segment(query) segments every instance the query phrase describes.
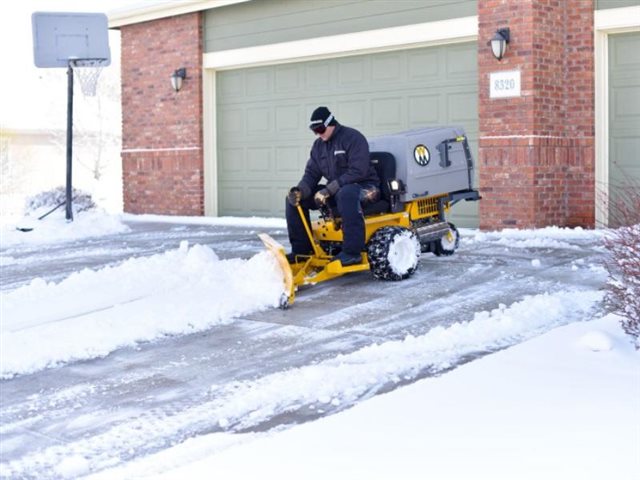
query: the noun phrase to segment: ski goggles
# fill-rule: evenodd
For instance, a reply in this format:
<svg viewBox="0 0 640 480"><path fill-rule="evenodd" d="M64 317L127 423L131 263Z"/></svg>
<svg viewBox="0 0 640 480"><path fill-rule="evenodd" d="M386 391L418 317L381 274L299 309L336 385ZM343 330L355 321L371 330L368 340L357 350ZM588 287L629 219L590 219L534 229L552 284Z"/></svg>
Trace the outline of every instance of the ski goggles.
<svg viewBox="0 0 640 480"><path fill-rule="evenodd" d="M312 120L309 127L314 133L320 135L324 133L334 117L331 113L324 122L321 120Z"/></svg>

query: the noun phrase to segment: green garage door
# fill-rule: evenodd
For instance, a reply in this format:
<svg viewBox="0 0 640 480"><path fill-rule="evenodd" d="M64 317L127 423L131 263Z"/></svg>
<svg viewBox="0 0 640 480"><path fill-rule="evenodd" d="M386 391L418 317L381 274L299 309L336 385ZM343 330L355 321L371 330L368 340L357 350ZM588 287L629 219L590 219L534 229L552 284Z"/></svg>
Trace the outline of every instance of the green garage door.
<svg viewBox="0 0 640 480"><path fill-rule="evenodd" d="M342 124L358 128L368 137L421 127L448 124L462 125L466 129L475 158L477 158L477 47L476 42L434 47L218 72L216 82L217 92L217 120L218 202L220 215L249 216L283 216L285 192L300 179L314 137L307 128L308 119L315 106L327 105ZM477 206L474 202L455 206L452 220L461 226L477 226Z"/></svg>
<svg viewBox="0 0 640 480"><path fill-rule="evenodd" d="M622 199L630 194L637 195L640 187L640 32L609 35L609 185L610 203L609 222L611 226L618 226L620 217L617 207Z"/></svg>

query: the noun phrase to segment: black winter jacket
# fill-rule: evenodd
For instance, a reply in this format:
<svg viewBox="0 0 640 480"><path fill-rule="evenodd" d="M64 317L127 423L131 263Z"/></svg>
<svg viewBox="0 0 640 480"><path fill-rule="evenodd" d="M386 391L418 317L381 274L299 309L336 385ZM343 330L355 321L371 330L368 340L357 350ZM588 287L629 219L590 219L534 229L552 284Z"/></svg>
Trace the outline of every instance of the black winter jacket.
<svg viewBox="0 0 640 480"><path fill-rule="evenodd" d="M312 146L309 159L306 165L304 174L298 186L304 197L308 196L323 177L330 183L336 181L340 187L346 184L358 183L363 184L370 184L378 186L380 182L376 172L370 161L368 142L360 132L352 128L337 124L333 133L327 142L318 137Z"/></svg>

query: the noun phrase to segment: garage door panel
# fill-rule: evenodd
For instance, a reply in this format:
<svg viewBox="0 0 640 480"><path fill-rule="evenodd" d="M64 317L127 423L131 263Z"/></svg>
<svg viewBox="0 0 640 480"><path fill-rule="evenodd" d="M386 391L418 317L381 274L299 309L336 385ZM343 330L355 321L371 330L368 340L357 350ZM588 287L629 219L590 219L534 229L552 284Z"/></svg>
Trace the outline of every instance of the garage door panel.
<svg viewBox="0 0 640 480"><path fill-rule="evenodd" d="M466 48L459 46L454 46L446 50L446 75L449 80L455 80L461 76L465 78L470 74L476 72L476 52L473 52Z"/></svg>
<svg viewBox="0 0 640 480"><path fill-rule="evenodd" d="M271 116L274 109L266 107L248 107L244 113L247 129L244 134L248 136L255 136L268 135L273 133L273 122Z"/></svg>
<svg viewBox="0 0 640 480"><path fill-rule="evenodd" d="M640 55L639 46L640 42L634 37L638 34L624 34L622 35L615 35L611 37L612 42L610 42L611 46L609 54L611 65L618 71L615 73L625 73L619 70L629 69L627 73L630 73L636 69L638 62L640 62Z"/></svg>
<svg viewBox="0 0 640 480"><path fill-rule="evenodd" d="M270 216L283 214L283 199L288 189L301 178L314 136L307 128L309 114L319 105L327 105L342 123L359 129L365 136L370 137L416 128L454 123L464 125L470 138L473 152L477 159L477 104L476 43L469 43L278 65L219 72L217 84L228 86L217 90L218 159L220 215L262 215L266 204L271 210ZM469 213L455 207L453 221L460 223L456 212L462 211L462 226L477 226L477 205L469 203ZM255 210L238 190L250 188L256 194L265 196ZM227 77L251 91L251 95L239 96ZM471 64L453 67L446 64L454 60ZM232 91L233 95L225 96L223 91ZM228 166L229 162L243 165Z"/></svg>
<svg viewBox="0 0 640 480"><path fill-rule="evenodd" d="M270 216L272 216L284 218L285 214L285 207L286 197L290 187L295 184L295 182L290 184L285 188L280 187L276 188L272 191L272 195L270 201L272 206Z"/></svg>
<svg viewBox="0 0 640 480"><path fill-rule="evenodd" d="M640 32L610 35L609 40L609 193L612 201L611 205L615 206L619 199L625 198L629 188L636 188L640 183L640 124ZM618 216L615 207L609 212L611 226L618 226L615 220Z"/></svg>
<svg viewBox="0 0 640 480"><path fill-rule="evenodd" d="M397 53L391 54L384 54L373 58L371 62L371 79L375 82L399 82L403 80L405 73L404 56Z"/></svg>
<svg viewBox="0 0 640 480"><path fill-rule="evenodd" d="M369 101L364 98L359 100L349 100L336 102L336 111L340 111L345 118L349 118L351 122L350 125L354 128L361 130L367 127L368 109L368 105Z"/></svg>
<svg viewBox="0 0 640 480"><path fill-rule="evenodd" d="M437 124L439 118L441 118L440 109L440 95L433 94L431 95L412 95L408 97L409 121L409 128L417 128L421 126Z"/></svg>
<svg viewBox="0 0 640 480"><path fill-rule="evenodd" d="M272 169L272 148L247 148L247 160L246 164L247 168L247 172L251 172L257 175L263 175L271 173Z"/></svg>
<svg viewBox="0 0 640 480"><path fill-rule="evenodd" d="M309 92L328 92L331 88L332 74L330 65L326 62L316 62L314 63L305 65L305 75L304 77L307 88Z"/></svg>
<svg viewBox="0 0 640 480"><path fill-rule="evenodd" d="M289 94L302 91L301 73L299 67L292 65L277 67L275 71L275 89L276 93L284 93Z"/></svg>
<svg viewBox="0 0 640 480"><path fill-rule="evenodd" d="M404 112L404 98L400 97L393 98L384 98L372 101L372 126L377 129L384 129L390 132L403 129L406 116Z"/></svg>
<svg viewBox="0 0 640 480"><path fill-rule="evenodd" d="M245 153L243 148L220 148L220 154L225 160L224 162L220 162L219 167L219 173L226 175L240 174L244 174L245 170Z"/></svg>
<svg viewBox="0 0 640 480"><path fill-rule="evenodd" d="M219 123L222 135L225 138L229 138L233 136L244 136L245 126L244 120L245 114L242 109L234 108L233 109L227 108L221 108L218 113L221 120Z"/></svg>
<svg viewBox="0 0 640 480"><path fill-rule="evenodd" d="M225 75L220 75L218 76L216 88L219 96L228 100L232 99L235 97L244 97L244 75L240 72L225 72Z"/></svg>
<svg viewBox="0 0 640 480"><path fill-rule="evenodd" d="M247 210L244 199L245 199L244 189L239 186L235 186L230 184L230 185L221 186L219 189L219 198L221 211L229 212L225 215L235 215L239 216L246 215Z"/></svg>
<svg viewBox="0 0 640 480"><path fill-rule="evenodd" d="M449 123L457 123L464 125L471 123L478 118L477 109L477 94L474 92L460 92L447 95L448 119Z"/></svg>
<svg viewBox="0 0 640 480"><path fill-rule="evenodd" d="M251 186L246 189L246 196L245 200L248 210L259 216L270 216L275 205L272 205L274 195L272 195L273 189L269 187L255 186ZM266 199L271 199L268 203Z"/></svg>
<svg viewBox="0 0 640 480"><path fill-rule="evenodd" d="M297 105L289 105L287 106L277 106L275 109L275 129L277 134L290 133L298 133L299 131L300 125L303 120L303 115L299 106Z"/></svg>
<svg viewBox="0 0 640 480"><path fill-rule="evenodd" d="M263 96L271 93L272 72L269 70L263 68L248 72L247 72L245 80L246 86L245 93L248 97L255 96Z"/></svg>
<svg viewBox="0 0 640 480"><path fill-rule="evenodd" d="M640 162L638 162L638 153L640 150L640 139L637 135L637 132L635 136L629 135L627 137L623 137L620 135L613 135L611 144L610 145L611 155L614 160L614 165L618 168L623 169L622 176L624 178L629 178L631 171L640 169Z"/></svg>
<svg viewBox="0 0 640 480"><path fill-rule="evenodd" d="M431 49L427 51L422 50L418 51L409 52L407 56L408 70L408 74L409 80L433 81L438 79L440 76L440 64L438 52L434 49Z"/></svg>
<svg viewBox="0 0 640 480"><path fill-rule="evenodd" d="M365 67L366 60L361 58L349 58L338 61L338 88L351 87L355 86L358 87L365 81Z"/></svg>
<svg viewBox="0 0 640 480"><path fill-rule="evenodd" d="M295 178L300 175L308 157L299 146L290 146L288 147L280 147L275 149L276 167L276 175L286 175L290 178Z"/></svg>
<svg viewBox="0 0 640 480"><path fill-rule="evenodd" d="M640 91L636 86L614 87L615 88L612 101L615 114L614 121L619 120L625 121L632 120L640 116Z"/></svg>

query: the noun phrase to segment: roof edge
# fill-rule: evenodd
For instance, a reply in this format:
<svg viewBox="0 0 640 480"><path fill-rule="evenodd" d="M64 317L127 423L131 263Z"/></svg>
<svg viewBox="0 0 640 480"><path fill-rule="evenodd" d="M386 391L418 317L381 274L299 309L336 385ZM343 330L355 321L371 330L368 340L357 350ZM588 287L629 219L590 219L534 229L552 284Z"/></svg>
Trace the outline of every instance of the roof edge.
<svg viewBox="0 0 640 480"><path fill-rule="evenodd" d="M125 26L158 19L226 6L234 4L242 3L253 0L183 0L180 2L162 2L150 4L147 2L135 4L129 7L115 10L108 12L108 16L109 28L115 29Z"/></svg>

